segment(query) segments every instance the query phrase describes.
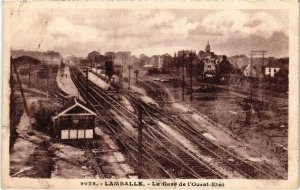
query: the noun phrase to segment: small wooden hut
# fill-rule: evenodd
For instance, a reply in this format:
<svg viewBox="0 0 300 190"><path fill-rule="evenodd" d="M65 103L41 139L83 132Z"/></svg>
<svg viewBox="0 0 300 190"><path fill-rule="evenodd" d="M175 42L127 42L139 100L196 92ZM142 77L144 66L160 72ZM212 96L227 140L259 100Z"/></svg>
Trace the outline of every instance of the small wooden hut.
<svg viewBox="0 0 300 190"><path fill-rule="evenodd" d="M54 130L55 136L59 139L63 140L72 139L92 139L94 138L95 128L95 121L96 113L95 113L90 109L78 102L75 98L72 102L67 105L58 113L52 118L54 125Z"/></svg>

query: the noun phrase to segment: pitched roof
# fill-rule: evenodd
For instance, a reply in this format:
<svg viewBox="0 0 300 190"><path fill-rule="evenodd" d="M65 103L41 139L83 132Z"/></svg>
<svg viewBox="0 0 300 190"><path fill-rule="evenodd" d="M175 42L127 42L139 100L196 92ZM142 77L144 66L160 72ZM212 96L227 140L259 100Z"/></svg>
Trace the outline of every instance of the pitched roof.
<svg viewBox="0 0 300 190"><path fill-rule="evenodd" d="M59 117L63 115L74 108L78 106L86 111L90 114L93 115L98 115L90 109L78 102L78 100L74 99L75 100L71 101L73 104L68 103L67 105L62 108L62 112L61 110L54 118L53 116L53 120L58 118Z"/></svg>
<svg viewBox="0 0 300 190"><path fill-rule="evenodd" d="M275 68L280 68L282 64L280 61L276 60L269 60L269 61L266 66L266 67Z"/></svg>
<svg viewBox="0 0 300 190"><path fill-rule="evenodd" d="M29 63L32 64L40 64L41 62L41 61L32 57L28 56L22 56L18 57L12 60L17 64L23 62Z"/></svg>

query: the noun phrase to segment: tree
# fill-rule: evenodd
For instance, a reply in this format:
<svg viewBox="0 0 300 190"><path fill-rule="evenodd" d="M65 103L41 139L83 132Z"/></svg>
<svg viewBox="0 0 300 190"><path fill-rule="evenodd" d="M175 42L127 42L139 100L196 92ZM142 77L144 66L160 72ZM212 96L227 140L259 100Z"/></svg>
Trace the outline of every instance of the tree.
<svg viewBox="0 0 300 190"><path fill-rule="evenodd" d="M143 66L149 61L149 57L143 54L142 53L139 57L138 61L138 65L142 67Z"/></svg>
<svg viewBox="0 0 300 190"><path fill-rule="evenodd" d="M165 69L169 69L173 67L172 62L173 64L173 60L172 56L171 56L168 54L164 54L163 57L163 66L161 66Z"/></svg>

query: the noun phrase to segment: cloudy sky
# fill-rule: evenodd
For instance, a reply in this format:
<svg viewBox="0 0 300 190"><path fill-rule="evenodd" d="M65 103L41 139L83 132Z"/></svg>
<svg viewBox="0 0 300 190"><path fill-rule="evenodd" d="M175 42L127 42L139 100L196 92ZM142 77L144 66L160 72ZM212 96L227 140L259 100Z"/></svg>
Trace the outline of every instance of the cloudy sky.
<svg viewBox="0 0 300 190"><path fill-rule="evenodd" d="M224 54L229 55L244 54L248 55L250 50L255 49L264 49L268 51L268 55L277 57L288 56L288 12L281 10L193 10L175 9L177 10L155 9L150 10L102 9L29 9L24 9L13 10L11 18L12 48L15 49L40 50L40 51L51 50L59 51L64 55L86 56L88 52L95 50L100 51L103 53L107 51L124 51L128 50L137 56L142 53L149 55L168 53L173 55L175 51L182 49L204 50L206 44L209 39L212 50L217 54Z"/></svg>

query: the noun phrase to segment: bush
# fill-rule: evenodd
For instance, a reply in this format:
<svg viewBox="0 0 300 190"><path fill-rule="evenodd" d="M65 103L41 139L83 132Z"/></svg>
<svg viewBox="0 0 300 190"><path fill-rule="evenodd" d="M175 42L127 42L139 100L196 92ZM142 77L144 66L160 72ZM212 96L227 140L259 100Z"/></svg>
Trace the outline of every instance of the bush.
<svg viewBox="0 0 300 190"><path fill-rule="evenodd" d="M34 116L36 120L36 128L41 131L45 132L48 131L49 133L49 129L52 123L51 115L52 116L53 116L55 112L55 109L51 108L52 107L47 107L42 104L41 105L41 101L39 105L39 108L36 109L34 113Z"/></svg>

